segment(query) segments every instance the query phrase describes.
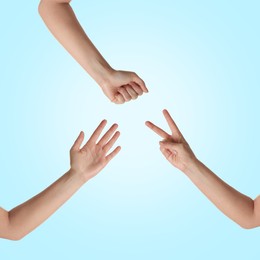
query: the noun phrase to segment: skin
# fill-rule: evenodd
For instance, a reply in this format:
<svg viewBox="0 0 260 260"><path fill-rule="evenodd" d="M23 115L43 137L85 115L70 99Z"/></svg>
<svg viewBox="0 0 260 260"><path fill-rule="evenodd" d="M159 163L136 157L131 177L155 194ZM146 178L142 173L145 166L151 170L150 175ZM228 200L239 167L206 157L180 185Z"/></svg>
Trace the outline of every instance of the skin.
<svg viewBox="0 0 260 260"><path fill-rule="evenodd" d="M47 219L60 207L81 187L92 178L95 176L117 155L121 148L118 145L110 154L109 152L121 133L115 132L118 126L115 124L106 132L98 142L97 141L106 124L106 120L103 120L86 143L82 146L84 138L84 133L81 132L70 150L70 154L71 168L59 179L43 191L34 197L22 204L9 211L0 208L0 237L3 238L13 240L20 240L29 233L41 224Z"/></svg>
<svg viewBox="0 0 260 260"><path fill-rule="evenodd" d="M135 100L144 93L148 93L148 90L144 82L135 72L123 71L113 69L103 57L88 37L78 21L70 5L70 0L42 0L39 5L39 13L46 25L54 36L63 46L85 70L97 83L101 88L104 93L110 100L116 104L122 104L131 100Z"/></svg>
<svg viewBox="0 0 260 260"><path fill-rule="evenodd" d="M163 110L164 116L171 130L171 134L169 134L151 122L147 120L146 125L163 139L160 143L160 150L166 159L175 167L184 173L198 188L212 203L228 217L234 221L243 228L248 229L254 228L260 226L260 195L254 200L236 190L223 181L201 162L198 160L167 110Z"/></svg>

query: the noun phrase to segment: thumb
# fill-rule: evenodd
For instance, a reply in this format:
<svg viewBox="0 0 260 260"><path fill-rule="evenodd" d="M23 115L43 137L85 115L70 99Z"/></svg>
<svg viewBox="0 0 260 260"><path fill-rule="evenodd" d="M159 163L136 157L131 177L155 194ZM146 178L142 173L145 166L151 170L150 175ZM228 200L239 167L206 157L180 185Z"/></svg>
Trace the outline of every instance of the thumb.
<svg viewBox="0 0 260 260"><path fill-rule="evenodd" d="M175 143L174 143L170 141L163 141L159 142L160 145L161 146L166 149L173 150L174 148L175 147L176 147Z"/></svg>
<svg viewBox="0 0 260 260"><path fill-rule="evenodd" d="M74 143L72 147L72 150L79 150L82 143L84 139L84 133L82 130Z"/></svg>
<svg viewBox="0 0 260 260"><path fill-rule="evenodd" d="M159 143L162 148L170 150L171 152L177 154L177 148L178 144L168 141L160 141Z"/></svg>
<svg viewBox="0 0 260 260"><path fill-rule="evenodd" d="M166 158L172 165L175 157L176 157L176 153L168 149L163 147L164 146L160 146L160 149L165 158Z"/></svg>
<svg viewBox="0 0 260 260"><path fill-rule="evenodd" d="M117 104L121 104L125 103L124 97L121 95L123 94L117 93L114 97L112 101L113 103Z"/></svg>

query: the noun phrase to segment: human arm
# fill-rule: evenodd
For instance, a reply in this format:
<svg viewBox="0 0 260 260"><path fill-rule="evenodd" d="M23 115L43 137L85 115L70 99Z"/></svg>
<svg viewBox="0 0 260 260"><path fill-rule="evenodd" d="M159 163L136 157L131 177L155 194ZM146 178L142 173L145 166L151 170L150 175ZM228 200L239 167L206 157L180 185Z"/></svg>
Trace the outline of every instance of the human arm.
<svg viewBox="0 0 260 260"><path fill-rule="evenodd" d="M70 0L41 0L39 7L39 12L46 25L55 37L63 46L85 70L97 83L101 88L105 95L113 102L117 104L121 104L136 98L144 93L148 92L144 82L137 74L133 72L116 70L111 67L94 45L84 31L76 17L70 5Z"/></svg>
<svg viewBox="0 0 260 260"><path fill-rule="evenodd" d="M247 229L256 227L260 225L260 197L258 197L254 200L231 187L221 179L202 163L196 157L167 110L164 110L163 113L171 130L171 134L167 133L159 127L148 121L145 124L156 133L164 139L160 144L160 150L167 160L175 167L182 171L201 191L213 204L227 216L242 227Z"/></svg>
<svg viewBox="0 0 260 260"><path fill-rule="evenodd" d="M109 155L108 153L120 135L119 131L115 133L117 126L115 123L100 140L97 144L96 142L106 124L105 120L100 124L86 144L81 148L84 138L84 133L81 132L70 151L71 165L70 170L46 189L34 197L24 203L9 211L0 208L0 237L12 240L19 240L29 233L42 223L48 218L61 206L82 186L92 178L98 174L120 150L119 146L113 150Z"/></svg>

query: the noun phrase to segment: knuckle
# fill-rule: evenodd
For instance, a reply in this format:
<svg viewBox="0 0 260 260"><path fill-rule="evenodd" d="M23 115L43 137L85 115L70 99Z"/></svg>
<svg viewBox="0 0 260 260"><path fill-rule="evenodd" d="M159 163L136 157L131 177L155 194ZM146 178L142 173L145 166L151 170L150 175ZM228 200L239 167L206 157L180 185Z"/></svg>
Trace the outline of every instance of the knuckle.
<svg viewBox="0 0 260 260"><path fill-rule="evenodd" d="M132 74L132 78L135 80L139 80L139 76L137 74L133 72Z"/></svg>

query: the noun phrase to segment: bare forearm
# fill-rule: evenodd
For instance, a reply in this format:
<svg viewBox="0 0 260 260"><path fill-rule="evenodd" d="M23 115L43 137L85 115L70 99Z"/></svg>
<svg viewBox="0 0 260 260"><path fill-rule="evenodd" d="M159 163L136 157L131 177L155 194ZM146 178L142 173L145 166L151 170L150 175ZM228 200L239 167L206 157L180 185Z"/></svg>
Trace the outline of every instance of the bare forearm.
<svg viewBox="0 0 260 260"><path fill-rule="evenodd" d="M26 202L20 205L13 209L9 213L9 235L11 239L16 240L20 239L29 233L37 227L42 223L49 217L61 206L85 183L85 180L69 171L45 190Z"/></svg>
<svg viewBox="0 0 260 260"><path fill-rule="evenodd" d="M185 173L191 180L207 197L211 202L215 204L217 208L221 210L224 214L230 218L242 227L245 228L251 228L256 226L255 222L254 209L254 201L250 198L239 192L230 186L222 180L203 164L198 161L192 165Z"/></svg>
<svg viewBox="0 0 260 260"><path fill-rule="evenodd" d="M172 132L170 135L162 129L151 122L147 120L146 124L149 128L162 137L164 140L160 142L160 149L162 153L169 162L188 176L193 183L202 191L211 202L227 216L244 228L251 228L260 226L260 196L254 200L242 194L223 181L202 163L198 160L177 126L170 114L167 110L163 110L164 116Z"/></svg>
<svg viewBox="0 0 260 260"><path fill-rule="evenodd" d="M83 143L84 139L84 132L81 131L70 150L70 163L71 167L69 171L46 189L31 199L8 212L0 207L0 237L12 240L18 240L22 238L42 223L56 211L61 206L83 185L90 179L97 175L119 152L121 148L118 145L111 153L110 151L120 135L120 132L116 131L118 124L113 124L107 132L100 138L101 132L102 132L106 125L107 121L103 120L93 133L87 142ZM99 143L97 141L100 137Z"/></svg>
<svg viewBox="0 0 260 260"><path fill-rule="evenodd" d="M101 87L109 77L113 70L99 52L85 33L77 19L69 3L70 1L65 0L63 1L46 0L42 0L39 6L39 12L42 18L49 29L56 38L64 47L75 59L90 75Z"/></svg>

